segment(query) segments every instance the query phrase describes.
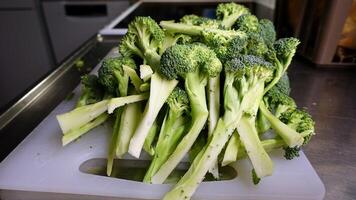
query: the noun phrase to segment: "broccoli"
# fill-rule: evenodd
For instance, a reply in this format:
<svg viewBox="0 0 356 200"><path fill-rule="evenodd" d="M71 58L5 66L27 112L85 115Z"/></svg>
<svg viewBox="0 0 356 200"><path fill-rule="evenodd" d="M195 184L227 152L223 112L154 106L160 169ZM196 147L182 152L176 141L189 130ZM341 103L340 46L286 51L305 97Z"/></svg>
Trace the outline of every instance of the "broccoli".
<svg viewBox="0 0 356 200"><path fill-rule="evenodd" d="M216 126L218 120L220 116L220 73L217 77L213 77L208 79L207 89L208 109L209 114L208 117L208 137L211 138L214 130ZM216 161L214 165L209 171L214 177L214 178L218 179L219 177L218 166L218 162Z"/></svg>
<svg viewBox="0 0 356 200"><path fill-rule="evenodd" d="M139 123L130 141L129 148L128 152L133 156L137 158L140 156L141 150L144 144L145 139L149 133L149 131L166 100L178 83L178 80L168 80L160 75L160 74L156 72L151 76L150 89L150 95L140 122Z"/></svg>
<svg viewBox="0 0 356 200"><path fill-rule="evenodd" d="M280 118L281 121L286 124L290 127L294 129L303 137L304 141L302 145L306 145L310 140L311 137L315 134L314 131L314 125L315 123L311 117L306 111L302 110L294 109L296 110L289 110L283 113ZM291 147L285 146L283 148L285 152L284 157L289 160L299 156L299 152L301 148L300 146L298 147Z"/></svg>
<svg viewBox="0 0 356 200"><path fill-rule="evenodd" d="M279 80L286 71L288 68L299 44L300 43L298 39L294 38L284 38L277 40L273 45L273 49L268 50L268 52L266 52L265 56L267 60L275 65L275 74L273 79L266 87L264 93L265 93L273 87Z"/></svg>
<svg viewBox="0 0 356 200"><path fill-rule="evenodd" d="M221 24L223 27L228 29L231 28L238 18L242 15L248 14L250 13L248 9L245 7L241 5L234 3L230 2L232 3L223 3L218 5L216 9L216 13L217 19L221 20L222 21Z"/></svg>
<svg viewBox="0 0 356 200"><path fill-rule="evenodd" d="M85 75L81 77L81 81L82 87L81 95L76 105L76 108L86 105L95 103L103 99L104 93L103 89L101 85L98 80L98 77L95 75Z"/></svg>
<svg viewBox="0 0 356 200"><path fill-rule="evenodd" d="M278 119L280 115L290 109L294 109L297 107L293 99L284 93L285 91L282 92L277 86L282 84L276 84L276 86L271 88L265 95L264 97L264 101L267 106L268 104L269 109L273 111L275 116L276 116Z"/></svg>
<svg viewBox="0 0 356 200"><path fill-rule="evenodd" d="M302 145L304 140L303 138L294 128L287 125L280 120L279 119L280 116L287 112L290 113L290 110L296 110L296 105L293 99L279 91L277 87L273 87L272 89L268 91L264 98L264 100L260 102L260 110L264 117L268 120L271 125L272 129L280 136L281 136L287 145L292 148L294 147L298 147ZM274 114L270 111L271 109L274 113ZM268 106L267 108L266 103Z"/></svg>
<svg viewBox="0 0 356 200"><path fill-rule="evenodd" d="M286 95L289 95L291 91L290 83L289 78L287 73L285 72L281 77L280 79L274 87L275 87L282 93Z"/></svg>
<svg viewBox="0 0 356 200"><path fill-rule="evenodd" d="M159 50L161 47L164 40L165 35L163 30L159 26L152 18L148 17L136 17L128 26L128 31L122 40L119 50L120 54L130 57L134 55L138 56L143 59L145 63L149 64L152 68L154 70L159 66L159 62L160 58L159 54Z"/></svg>
<svg viewBox="0 0 356 200"><path fill-rule="evenodd" d="M220 21L208 18L202 17L195 15L184 15L180 20L180 22L184 24L198 26L208 28L220 29L221 27Z"/></svg>
<svg viewBox="0 0 356 200"><path fill-rule="evenodd" d="M235 131L232 135L227 144L222 162L221 163L222 166L225 166L231 163L236 161L239 149L240 143L239 135L236 130Z"/></svg>
<svg viewBox="0 0 356 200"><path fill-rule="evenodd" d="M98 72L99 76L98 81L103 87L106 92L105 98L109 98L111 96L126 96L127 93L128 77L124 72L122 68L124 64L131 67L135 68L135 64L133 60L129 58L125 57L116 57L114 58L109 58L104 60ZM70 112L62 114L57 116L57 120L58 120L62 130L65 133L70 130L73 130L82 126L90 122L106 111L107 111L107 105L110 100L106 99L93 104L87 105L75 109ZM121 99L122 105L134 102L138 100L128 98L126 99Z"/></svg>
<svg viewBox="0 0 356 200"><path fill-rule="evenodd" d="M287 73L284 73L280 79L277 83L270 91L265 94L264 99L269 98L267 97L273 95L274 91L280 91L276 94L278 95L282 95L278 93L281 93L285 95L289 95L291 91L289 80ZM258 111L257 117L256 126L258 133L263 133L270 129L271 127L270 123L268 121L261 111ZM281 106L276 105L276 100L272 100L275 102L271 109L276 111L275 112L275 116L277 117L285 110L285 106L279 105ZM294 101L290 98L288 97L284 99L288 101ZM267 103L266 107L270 107L272 106L267 104L269 103ZM289 102L293 105L295 103L291 102ZM274 98L272 99L277 99L275 98ZM267 101L266 101L264 102L269 102ZM278 106L277 107L277 108L274 107Z"/></svg>
<svg viewBox="0 0 356 200"><path fill-rule="evenodd" d="M257 57L251 55L247 55L231 60L225 64L224 103L225 112L223 117L219 119L218 123L207 146L201 150L186 173L172 190L165 195L164 199L173 199L181 197L185 197L190 198L196 189L198 185L203 179L205 174L212 166L221 151L236 127L237 127L241 142L245 147L256 171L257 176L261 178L272 173L273 167L273 163L264 149L250 121L252 117L248 117L242 113L247 113L251 116L257 111L259 101L262 97L265 82L271 81L273 69L271 64ZM158 175L158 172L153 178Z"/></svg>
<svg viewBox="0 0 356 200"><path fill-rule="evenodd" d="M256 16L255 16L251 14L245 14L241 16L237 19L235 26L234 24L234 29L249 33L258 33L260 30L259 22Z"/></svg>
<svg viewBox="0 0 356 200"><path fill-rule="evenodd" d="M132 69L134 73L133 74L137 75L134 70L136 67L134 60L127 56L125 57L117 57L105 59L102 64L98 71L100 84L104 85L106 91L117 97L122 98L126 97L128 93L129 83L129 76L128 71L132 78L132 71L128 70L128 69ZM122 126L121 122L123 109L121 106L119 109L109 111L109 113L114 112L114 122L112 134L112 137L110 141L107 162L107 175L111 175L113 163L116 153L119 134L120 126ZM110 105L114 102L115 101L111 99L108 103L109 105L108 107L119 107ZM129 68L125 70L125 67ZM117 104L117 98L116 101Z"/></svg>
<svg viewBox="0 0 356 200"><path fill-rule="evenodd" d="M154 72L151 77L150 88L150 96L145 108L142 118L137 127L130 141L129 149L129 153L135 157L139 157L143 145L146 137L160 110L166 100L179 81L173 80L167 80L158 73L156 71L160 64L160 52L163 47L163 43L165 42L165 33L153 19L149 17L137 17L129 24L127 33L122 40L119 51L123 56L133 56L135 55L141 57L144 61L144 63L150 65L150 66Z"/></svg>
<svg viewBox="0 0 356 200"><path fill-rule="evenodd" d="M175 148L183 135L184 131L186 130L187 124L189 120L189 101L187 93L183 90L177 87L176 87L171 94L167 100L168 110L165 115L161 128L156 146L155 154L154 155L149 168L147 171L143 181L147 183L150 183L152 177L158 170L161 166L168 158Z"/></svg>
<svg viewBox="0 0 356 200"><path fill-rule="evenodd" d="M99 78L99 82L103 85L106 91L114 96L126 96L127 94L128 80L129 80L128 76L124 73L123 66L124 65L126 65L134 69L136 68L135 61L128 57L114 57L112 58L108 58L104 60L101 66L98 71Z"/></svg>
<svg viewBox="0 0 356 200"><path fill-rule="evenodd" d="M191 112L191 126L186 134L168 159L151 179L152 183L162 183L174 169L191 147L204 126L208 116L208 111L205 96L205 88L208 78L217 76L222 69L222 65L220 61L216 56L214 52L204 45L175 45L167 49L162 56L160 70L165 77L172 79L180 77L184 79L185 89L189 97Z"/></svg>
<svg viewBox="0 0 356 200"><path fill-rule="evenodd" d="M266 19L261 19L259 22L259 31L261 36L268 47L271 48L273 47L273 43L275 42L276 38L276 34L275 29L273 24L270 20Z"/></svg>

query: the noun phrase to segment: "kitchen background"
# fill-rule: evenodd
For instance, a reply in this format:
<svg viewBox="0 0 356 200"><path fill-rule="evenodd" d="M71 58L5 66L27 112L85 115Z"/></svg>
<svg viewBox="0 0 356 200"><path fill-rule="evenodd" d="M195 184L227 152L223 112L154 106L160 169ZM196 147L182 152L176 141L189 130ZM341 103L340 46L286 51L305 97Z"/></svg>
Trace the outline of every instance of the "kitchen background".
<svg viewBox="0 0 356 200"><path fill-rule="evenodd" d="M1 70L0 77L0 113L4 112L7 108L20 98L31 88L57 67L77 49L103 29L102 33L111 34L103 28L137 1L126 0L61 0L1 0L0 5L0 66ZM271 0L265 1L259 0L257 1L241 1L249 5L259 17L268 18L273 20L280 36L297 36L302 42L298 52L314 63L325 66L344 66L355 65L355 37L356 5L352 0L336 0L332 1L322 0ZM149 15L158 20L163 17L169 18L182 16L183 12L188 13L204 12L209 17L209 3L201 3L205 1L198 1L193 5L185 6L181 4L169 5L165 3L150 5L146 8L142 6L118 25L124 28L134 15ZM158 10L157 5L166 8ZM166 1L172 3L177 1Z"/></svg>
<svg viewBox="0 0 356 200"><path fill-rule="evenodd" d="M91 69L118 43L120 36L125 33L128 22L138 15L152 16L156 20L178 18L186 14L191 13L212 17L213 9L219 1L194 0L188 4L181 0L167 1L155 0L157 1L106 0L0 0L0 163L52 110L78 85L80 74L76 71L84 65ZM294 36L301 40L297 55L290 68L290 75L292 86L292 95L300 106L308 108L316 121L317 137L304 150L326 186L327 191L326 199L356 199L356 181L353 175L356 171L355 119L356 107L355 103L356 93L355 71L356 63L356 0L247 0L245 1L236 1L249 7L258 17L271 19L274 23L279 37ZM38 84L49 80L57 84L48 85ZM55 80L50 74L60 74L60 80ZM17 107L27 112L18 113ZM35 99L34 103L29 101Z"/></svg>

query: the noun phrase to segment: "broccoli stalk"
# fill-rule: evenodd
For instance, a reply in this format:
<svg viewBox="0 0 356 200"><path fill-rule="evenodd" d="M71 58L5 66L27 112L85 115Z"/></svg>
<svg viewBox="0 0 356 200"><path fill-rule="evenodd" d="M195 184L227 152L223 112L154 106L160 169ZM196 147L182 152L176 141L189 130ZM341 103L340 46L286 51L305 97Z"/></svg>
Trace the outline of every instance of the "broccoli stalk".
<svg viewBox="0 0 356 200"><path fill-rule="evenodd" d="M290 109L294 110L296 107L294 100L288 96L279 91L278 87L274 87L268 91L264 98L264 101L260 102L260 111L264 117L268 120L272 127L278 135L282 137L286 144L290 147L298 147L302 145L304 140L302 136L292 128L291 128L279 120L278 117L283 113ZM272 114L266 106L264 102L265 101L268 102L269 107L274 110L275 114Z"/></svg>
<svg viewBox="0 0 356 200"><path fill-rule="evenodd" d="M153 145L152 145L156 136L160 129L156 119L151 127L147 136L145 139L143 147L144 150L151 156L155 155L155 149Z"/></svg>
<svg viewBox="0 0 356 200"><path fill-rule="evenodd" d="M211 137L216 125L218 120L220 116L220 75L216 76L218 77L209 78L207 92L208 90L208 108L209 112L208 121L208 135L209 139ZM214 178L218 179L219 177L218 166L218 162L217 159L214 165L209 171L214 177Z"/></svg>
<svg viewBox="0 0 356 200"><path fill-rule="evenodd" d="M117 145L116 152L116 156L119 158L123 158L123 157L128 151L129 143L131 138L134 133L135 129L136 128L138 124L142 114L141 111L141 103L137 102L138 103L134 103L126 105L123 109L121 119L121 121L123 122L119 123L123 125L120 125L118 133L119 133L117 140L116 147Z"/></svg>
<svg viewBox="0 0 356 200"><path fill-rule="evenodd" d="M121 107L127 104L133 103L146 100L149 98L150 94L147 92L139 94L133 94L128 96L112 98L108 101L107 106L107 110L109 114L113 113L116 108Z"/></svg>
<svg viewBox="0 0 356 200"><path fill-rule="evenodd" d="M108 92L113 94L122 98L127 96L129 84L129 75L125 72L127 71L131 72L128 74L132 75L131 71L127 70L124 70L124 67L129 68L135 69L136 67L134 60L128 57L117 57L115 58L109 58L105 60L101 66L98 71L99 76L99 80L103 86L104 85ZM116 154L117 143L121 121L121 117L123 110L121 107L114 112L114 118L115 118L112 136L109 146L107 162L107 175L111 175L112 168L114 159Z"/></svg>
<svg viewBox="0 0 356 200"><path fill-rule="evenodd" d="M143 115L142 119L137 127L133 136L130 141L129 149L129 153L133 156L138 158L140 156L141 150L144 144L145 139L147 136L160 110L168 97L173 90L176 86L178 82L177 80L168 80L164 78L160 75L156 73L154 73L151 78L150 91L150 96L146 105Z"/></svg>
<svg viewBox="0 0 356 200"><path fill-rule="evenodd" d="M127 34L124 36L119 49L122 55L132 56L135 55L141 57L145 63L149 64L152 69L155 73L151 76L150 91L150 96L145 108L142 119L138 125L132 138L130 141L129 149L129 153L135 157L139 158L146 137L158 114L164 103L178 82L175 80L167 80L158 73L156 71L160 64L160 57L159 52L162 47L164 40L165 33L153 19L149 17L136 17L129 25Z"/></svg>
<svg viewBox="0 0 356 200"><path fill-rule="evenodd" d="M225 143L228 139L229 135L225 134L226 132L226 126L223 120L220 118L214 131L213 139L196 157L186 173L185 174L174 187L171 191L170 191L164 196L163 200L174 200L189 199L193 194L198 186L199 183L203 181L204 177L207 172L213 165L220 152L223 147L221 144ZM213 142L214 138L218 138L219 141Z"/></svg>
<svg viewBox="0 0 356 200"><path fill-rule="evenodd" d="M187 134L183 138L171 155L152 178L152 183L163 183L163 182L173 170L192 146L204 126L208 116L208 111L205 96L205 88L208 78L217 76L220 72L222 68L222 64L216 56L214 52L208 48L202 45L174 45L166 50L162 56L161 63L161 72L169 79L181 77L184 79L185 89L188 95L190 103L192 121L191 126Z"/></svg>
<svg viewBox="0 0 356 200"><path fill-rule="evenodd" d="M224 166L225 166L236 161L237 159L238 152L240 144L239 134L235 131L232 135L228 142L221 165Z"/></svg>
<svg viewBox="0 0 356 200"><path fill-rule="evenodd" d="M156 146L155 153L152 160L149 168L146 173L143 181L150 184L152 176L156 173L163 163L167 160L170 155L174 150L181 138L187 126L188 118L186 115L189 109L189 102L188 97L185 91L176 87L171 94L167 100L168 110L164 118Z"/></svg>
<svg viewBox="0 0 356 200"><path fill-rule="evenodd" d="M88 123L96 118L100 115L107 111L107 105L109 100L103 100L97 103L83 106L77 108L69 112L62 114L56 116L59 123L61 129L63 133L65 133L73 129L79 128Z"/></svg>
<svg viewBox="0 0 356 200"><path fill-rule="evenodd" d="M62 145L64 146L78 138L92 129L98 126L103 123L107 120L109 116L107 113L103 113L93 120L89 122L78 128L72 129L65 133L64 134L62 138Z"/></svg>

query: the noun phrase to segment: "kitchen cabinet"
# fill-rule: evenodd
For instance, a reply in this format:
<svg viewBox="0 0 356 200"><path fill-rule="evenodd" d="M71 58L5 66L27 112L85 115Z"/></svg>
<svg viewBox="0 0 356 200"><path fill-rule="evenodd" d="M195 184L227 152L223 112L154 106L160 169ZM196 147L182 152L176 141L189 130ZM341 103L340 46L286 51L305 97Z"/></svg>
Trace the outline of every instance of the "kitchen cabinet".
<svg viewBox="0 0 356 200"><path fill-rule="evenodd" d="M5 0L0 2L0 88L0 113L11 104L13 103L13 101L21 96L54 68L54 63L52 62L50 49L47 43L44 31L41 25L40 18L36 10L36 3L33 1L13 1Z"/></svg>
<svg viewBox="0 0 356 200"><path fill-rule="evenodd" d="M122 0L120 1L110 1L104 0L98 1L86 0L62 1L64 0L55 1L43 1L42 3L44 15L55 57L57 64L61 63L61 62L81 45L97 33L102 28L122 12L129 7L129 1Z"/></svg>

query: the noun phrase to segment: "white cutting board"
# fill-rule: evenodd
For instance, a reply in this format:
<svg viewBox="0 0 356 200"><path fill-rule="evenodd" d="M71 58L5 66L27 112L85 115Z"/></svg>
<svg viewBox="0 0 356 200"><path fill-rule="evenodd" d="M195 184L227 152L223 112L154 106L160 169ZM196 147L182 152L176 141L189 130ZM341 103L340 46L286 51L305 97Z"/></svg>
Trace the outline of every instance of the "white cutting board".
<svg viewBox="0 0 356 200"><path fill-rule="evenodd" d="M110 133L107 127L101 126L88 133L79 140L64 147L61 144L61 132L55 116L68 111L72 109L79 94L79 86L75 91L75 97L70 101L64 101L43 120L39 125L0 165L0 199L4 200L21 199L49 199L53 200L58 199L159 199L173 186L168 184L153 185L127 180L88 174L79 171L79 166L84 162L93 158L106 158ZM194 195L193 200L322 200L325 194L325 187L302 151L300 157L290 161L283 159L282 151L278 150L270 154L274 162L275 168L273 175L262 179L259 185L255 186L251 182L251 164L246 160L239 161L235 166L239 175L233 180L213 182L203 182ZM111 55L117 54L112 50Z"/></svg>

